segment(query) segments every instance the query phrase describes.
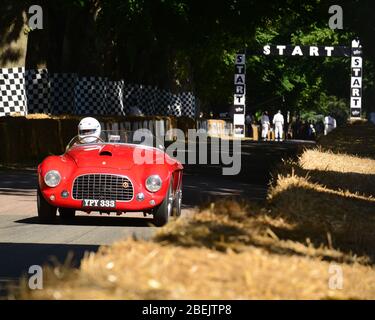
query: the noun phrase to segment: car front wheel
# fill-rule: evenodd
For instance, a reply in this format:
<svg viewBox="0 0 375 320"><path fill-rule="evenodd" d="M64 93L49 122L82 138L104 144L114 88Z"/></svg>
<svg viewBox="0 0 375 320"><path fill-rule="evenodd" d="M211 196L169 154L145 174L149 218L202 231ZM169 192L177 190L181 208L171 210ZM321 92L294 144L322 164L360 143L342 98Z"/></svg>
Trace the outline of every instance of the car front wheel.
<svg viewBox="0 0 375 320"><path fill-rule="evenodd" d="M168 223L169 218L172 214L173 205L173 201L172 182L169 187L165 198L159 207L154 211L153 216L153 224L158 227L164 226L164 225Z"/></svg>
<svg viewBox="0 0 375 320"><path fill-rule="evenodd" d="M178 190L175 195L174 204L173 213L175 217L179 217L181 215L182 199L182 190Z"/></svg>
<svg viewBox="0 0 375 320"><path fill-rule="evenodd" d="M39 220L44 223L48 222L52 222L55 220L56 216L57 208L49 204L44 198L38 186L37 195L37 208Z"/></svg>

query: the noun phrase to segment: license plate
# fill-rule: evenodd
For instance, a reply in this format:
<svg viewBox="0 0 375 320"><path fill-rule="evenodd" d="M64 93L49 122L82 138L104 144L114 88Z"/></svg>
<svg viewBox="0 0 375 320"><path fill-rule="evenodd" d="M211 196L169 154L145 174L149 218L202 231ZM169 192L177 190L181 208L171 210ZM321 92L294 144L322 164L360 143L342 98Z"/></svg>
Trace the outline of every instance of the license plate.
<svg viewBox="0 0 375 320"><path fill-rule="evenodd" d="M88 199L84 199L82 203L82 207L87 208L115 208L116 206L116 201L114 200L98 200Z"/></svg>

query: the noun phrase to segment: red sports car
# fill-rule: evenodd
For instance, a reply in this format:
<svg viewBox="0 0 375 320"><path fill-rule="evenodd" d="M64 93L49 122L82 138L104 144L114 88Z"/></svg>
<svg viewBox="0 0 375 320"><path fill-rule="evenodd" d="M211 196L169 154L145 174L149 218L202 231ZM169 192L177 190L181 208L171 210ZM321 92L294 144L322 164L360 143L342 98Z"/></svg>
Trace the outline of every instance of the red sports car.
<svg viewBox="0 0 375 320"><path fill-rule="evenodd" d="M56 218L57 208L62 219L73 219L77 210L89 213L93 211L122 214L128 212L142 212L146 215L153 215L153 224L157 226L165 225L171 215L179 216L181 211L183 166L165 153L162 145L158 144L156 139L144 139L152 144L139 141L139 137L135 138L135 132L113 131L102 131L100 135L94 142L86 143L77 136L68 144L65 154L58 156L48 156L38 167L38 182L37 201L38 215L41 221L50 222Z"/></svg>

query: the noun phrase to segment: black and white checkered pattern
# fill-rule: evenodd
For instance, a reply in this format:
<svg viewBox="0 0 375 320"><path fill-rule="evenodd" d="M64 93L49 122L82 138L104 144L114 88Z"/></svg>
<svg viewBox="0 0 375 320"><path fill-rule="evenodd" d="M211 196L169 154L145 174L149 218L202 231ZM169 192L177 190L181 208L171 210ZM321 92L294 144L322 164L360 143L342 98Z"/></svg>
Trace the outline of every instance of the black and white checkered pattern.
<svg viewBox="0 0 375 320"><path fill-rule="evenodd" d="M176 94L178 95L173 94L171 98L172 98L172 101L170 114L174 116L180 117L182 114L182 104L181 100L180 95Z"/></svg>
<svg viewBox="0 0 375 320"><path fill-rule="evenodd" d="M6 116L11 115L17 113L23 115L27 114L27 109L25 89L24 68L2 68L0 71L0 116Z"/></svg>
<svg viewBox="0 0 375 320"><path fill-rule="evenodd" d="M143 111L141 112L145 115L154 115L155 113L155 107L154 102L155 98L154 93L154 88L150 86L146 86L140 85L138 88L137 96L138 108Z"/></svg>
<svg viewBox="0 0 375 320"><path fill-rule="evenodd" d="M90 77L83 77L76 80L74 91L74 96L75 114L82 115L88 114L93 115L106 115L106 81L104 78Z"/></svg>
<svg viewBox="0 0 375 320"><path fill-rule="evenodd" d="M138 103L137 102L138 85L126 84L124 85L123 94L123 100L124 110L125 114L129 115L132 112L132 108L137 107Z"/></svg>
<svg viewBox="0 0 375 320"><path fill-rule="evenodd" d="M140 85L134 84L136 85L126 84L124 90L124 103L125 113L129 115L153 115L155 110L154 103L155 98L154 95L154 88L148 86Z"/></svg>
<svg viewBox="0 0 375 320"><path fill-rule="evenodd" d="M50 92L49 77L47 69L41 69L39 70L25 70L25 83L28 113L41 113L50 114L51 110L49 102L50 101L49 96Z"/></svg>
<svg viewBox="0 0 375 320"><path fill-rule="evenodd" d="M111 115L125 115L124 105L123 101L124 89L124 81L120 80L122 81L107 81L106 86L106 105L107 113Z"/></svg>
<svg viewBox="0 0 375 320"><path fill-rule="evenodd" d="M174 94L165 90L160 90L156 87L133 84L125 84L123 80L117 81L111 81L106 78L90 77L79 77L75 74L48 73L47 69L35 70L26 70L22 68L13 68L9 69L0 69L0 117L14 113L19 113L23 115L30 113L94 115L128 115L132 114L143 115L166 115L195 117L196 102L193 93L189 92Z"/></svg>
<svg viewBox="0 0 375 320"><path fill-rule="evenodd" d="M49 75L50 87L50 100L51 112L54 114L73 114L75 109L74 108L74 94L75 82L77 78L77 74L56 73L52 73Z"/></svg>
<svg viewBox="0 0 375 320"><path fill-rule="evenodd" d="M155 113L161 115L171 115L171 105L173 101L172 100L173 94L165 90L161 90L157 92L157 97L155 105Z"/></svg>
<svg viewBox="0 0 375 320"><path fill-rule="evenodd" d="M175 116L181 116L179 115L185 116L190 118L194 118L196 114L196 102L194 94L191 92L184 92L179 94L180 99L181 103L181 114Z"/></svg>

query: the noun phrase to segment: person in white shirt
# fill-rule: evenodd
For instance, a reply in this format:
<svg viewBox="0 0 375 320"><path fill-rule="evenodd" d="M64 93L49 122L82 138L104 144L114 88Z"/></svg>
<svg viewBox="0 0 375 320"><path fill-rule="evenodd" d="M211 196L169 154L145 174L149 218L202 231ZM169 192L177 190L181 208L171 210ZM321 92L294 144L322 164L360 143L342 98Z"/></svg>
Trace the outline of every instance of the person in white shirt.
<svg viewBox="0 0 375 320"><path fill-rule="evenodd" d="M263 141L266 141L268 136L268 133L270 125L270 121L268 116L268 112L266 111L264 111L262 116L261 119L262 134L261 134Z"/></svg>
<svg viewBox="0 0 375 320"><path fill-rule="evenodd" d="M336 119L334 118L330 115L329 115L324 118L324 135L326 135L336 128L337 124L336 123Z"/></svg>
<svg viewBox="0 0 375 320"><path fill-rule="evenodd" d="M276 141L282 141L283 139L283 134L284 118L280 110L274 115L273 119L273 123L275 128L275 137Z"/></svg>

